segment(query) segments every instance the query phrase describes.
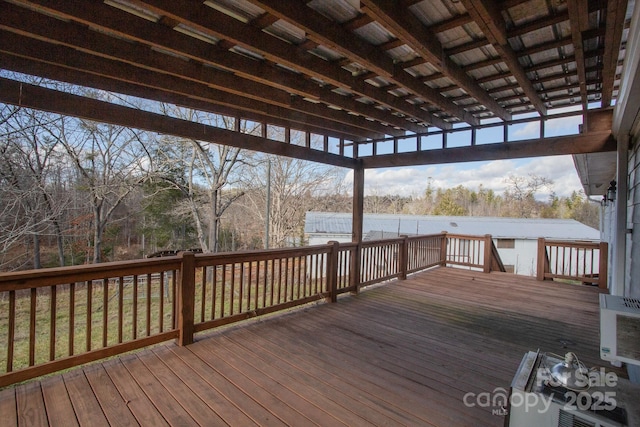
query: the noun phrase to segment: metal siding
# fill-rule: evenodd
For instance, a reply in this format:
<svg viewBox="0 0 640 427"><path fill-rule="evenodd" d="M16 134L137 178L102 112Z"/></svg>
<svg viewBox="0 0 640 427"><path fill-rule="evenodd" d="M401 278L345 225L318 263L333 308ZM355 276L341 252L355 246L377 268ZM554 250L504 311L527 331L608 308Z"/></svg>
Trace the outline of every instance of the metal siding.
<svg viewBox="0 0 640 427"><path fill-rule="evenodd" d="M628 292L627 296L634 298L640 298L640 231L640 191L640 137L636 137L629 158L629 199L628 203L629 209L627 223L632 232L627 234L627 259L630 260L627 266L627 274Z"/></svg>
<svg viewBox="0 0 640 427"><path fill-rule="evenodd" d="M600 240L599 231L573 220L557 219L531 219L509 218L422 216L384 214L365 214L363 229L365 233L372 231L400 232L400 234L436 234L444 231L461 234L480 235L490 234L496 238L536 239L541 236L550 239L585 240ZM305 233L351 233L351 214L318 212L307 212L305 227Z"/></svg>

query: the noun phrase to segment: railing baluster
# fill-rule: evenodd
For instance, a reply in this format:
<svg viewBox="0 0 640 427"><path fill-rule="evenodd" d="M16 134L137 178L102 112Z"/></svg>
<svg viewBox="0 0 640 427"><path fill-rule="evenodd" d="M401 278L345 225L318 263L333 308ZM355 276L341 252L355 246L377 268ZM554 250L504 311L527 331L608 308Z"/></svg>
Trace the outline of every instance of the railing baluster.
<svg viewBox="0 0 640 427"><path fill-rule="evenodd" d="M178 290L177 287L176 282L178 275L178 270L173 270L171 280L171 299L172 297L171 306L171 324L174 329L178 327L177 320L177 294Z"/></svg>
<svg viewBox="0 0 640 427"><path fill-rule="evenodd" d="M69 286L69 344L69 348L68 355L70 356L74 354L74 350L75 342L74 344L75 324L75 282L71 282Z"/></svg>
<svg viewBox="0 0 640 427"><path fill-rule="evenodd" d="M240 262L240 275L239 280L240 278L239 291L239 312L240 314L243 310L243 305L244 293L245 279L244 262Z"/></svg>
<svg viewBox="0 0 640 427"><path fill-rule="evenodd" d="M49 357L49 361L55 360L56 342L56 323L57 319L56 315L57 301L57 285L52 285L50 292L50 330Z"/></svg>
<svg viewBox="0 0 640 427"><path fill-rule="evenodd" d="M133 282L132 289L133 287L132 306L132 339L137 339L138 319L138 275L133 275Z"/></svg>
<svg viewBox="0 0 640 427"><path fill-rule="evenodd" d="M248 268L247 287L247 311L251 310L252 304L252 293L253 271L253 263L251 260L248 264Z"/></svg>
<svg viewBox="0 0 640 427"><path fill-rule="evenodd" d="M230 293L231 303L230 302L231 309L230 314L232 315L236 312L235 309L237 306L237 275L238 263L235 262L231 264L231 269L230 273L231 275L230 279L231 287Z"/></svg>
<svg viewBox="0 0 640 427"><path fill-rule="evenodd" d="M109 286L109 278L105 278L103 281L103 325L102 348L107 347L108 343L108 308L109 294L108 290Z"/></svg>
<svg viewBox="0 0 640 427"><path fill-rule="evenodd" d="M267 296L268 278L268 261L266 260L262 262L263 266L263 282L262 303L262 308L266 307Z"/></svg>
<svg viewBox="0 0 640 427"><path fill-rule="evenodd" d="M91 279L86 282L87 303L86 316L86 350L87 352L91 350L92 328L92 314L93 310L92 305L92 294L93 288Z"/></svg>
<svg viewBox="0 0 640 427"><path fill-rule="evenodd" d="M159 318L158 316L159 323L158 327L159 329L159 333L162 333L164 329L164 279L165 273L160 271L159 282Z"/></svg>
<svg viewBox="0 0 640 427"><path fill-rule="evenodd" d="M208 268L206 267L202 267L201 270L201 310L200 317L201 321L204 321L206 317L205 318L206 306L206 297L207 279L206 281L207 276L207 272Z"/></svg>
<svg viewBox="0 0 640 427"><path fill-rule="evenodd" d="M147 273L146 294L146 336L151 336L151 284L152 278L151 273Z"/></svg>
<svg viewBox="0 0 640 427"><path fill-rule="evenodd" d="M36 321L37 299L37 288L30 288L30 309L29 332L29 366L33 366L35 363L35 355L36 333Z"/></svg>
<svg viewBox="0 0 640 427"><path fill-rule="evenodd" d="M215 319L216 317L217 304L216 304L218 296L218 288L219 288L217 283L218 269L218 265L214 265L213 267L212 265L212 313L211 320Z"/></svg>
<svg viewBox="0 0 640 427"><path fill-rule="evenodd" d="M15 289L9 292L8 334L7 349L7 355L6 368L7 372L12 372L13 368L14 345L15 333L15 318L16 293Z"/></svg>
<svg viewBox="0 0 640 427"><path fill-rule="evenodd" d="M118 344L123 342L124 304L124 277L120 276L118 279Z"/></svg>

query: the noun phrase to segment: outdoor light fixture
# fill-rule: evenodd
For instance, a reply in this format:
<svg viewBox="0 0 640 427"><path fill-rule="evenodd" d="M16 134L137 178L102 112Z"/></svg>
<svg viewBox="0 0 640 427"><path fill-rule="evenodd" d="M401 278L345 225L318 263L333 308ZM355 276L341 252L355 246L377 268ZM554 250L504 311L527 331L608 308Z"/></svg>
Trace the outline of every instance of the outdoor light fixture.
<svg viewBox="0 0 640 427"><path fill-rule="evenodd" d="M613 180L610 183L610 185L607 190L606 196L606 200L610 201L611 202L615 201L616 197L616 182L617 181Z"/></svg>

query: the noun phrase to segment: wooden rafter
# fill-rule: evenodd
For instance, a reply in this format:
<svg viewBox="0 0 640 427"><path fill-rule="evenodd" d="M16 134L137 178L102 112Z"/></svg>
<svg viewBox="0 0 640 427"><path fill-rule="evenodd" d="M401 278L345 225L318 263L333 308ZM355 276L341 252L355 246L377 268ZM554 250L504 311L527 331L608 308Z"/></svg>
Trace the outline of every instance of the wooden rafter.
<svg viewBox="0 0 640 427"><path fill-rule="evenodd" d="M162 90L203 101L213 100L217 103L228 106L234 106L247 111L257 111L267 114L271 108L281 108L290 110L290 115L294 117L296 112L302 113L309 117L316 117L325 122L334 121L333 125L340 123L346 129L351 129L353 135L365 136L371 131L379 133L390 133L390 129L360 117L353 117L345 112L326 108L322 105L299 100L283 91L273 91L263 87L256 86L252 83L243 85L246 90L257 91L249 98L240 90L241 84L232 74L226 76L214 73L213 70L207 70L207 77L216 76L211 82L186 81L174 75L138 68L130 64L91 55L61 46L49 45L41 41L27 38L11 33L0 31L0 51L16 56L29 50L29 59L47 64L53 64L72 70L78 70L148 88ZM186 62L182 71L187 73L192 64ZM163 57L163 64L167 65L170 61ZM256 96L261 90L263 95ZM234 86L235 90L229 91Z"/></svg>
<svg viewBox="0 0 640 427"><path fill-rule="evenodd" d="M277 0L256 0L256 4L282 19L286 20L300 27L307 33L307 37L340 53L386 79L401 86L432 104L463 121L473 124L479 123L473 116L441 95L437 90L433 89L401 70L397 70L391 58L385 54L383 50L360 39L345 30L340 25L318 13L298 1L284 2Z"/></svg>
<svg viewBox="0 0 640 427"><path fill-rule="evenodd" d="M606 131L574 136L568 136L504 143L498 143L420 151L416 153L400 153L362 158L364 168L378 168L432 164L440 164L492 160L499 159L508 159L573 154L578 154L616 151L616 143L612 136L610 131Z"/></svg>
<svg viewBox="0 0 640 427"><path fill-rule="evenodd" d="M336 156L359 157L358 146L378 140L401 141L415 134L433 134L433 127L450 130L455 122L469 122L475 130L480 120L491 117L510 119L512 115L536 110L544 117L549 109L601 100L603 106L612 104L622 83L617 73L624 62L628 24L625 20L627 0L547 2L537 11L530 0L465 0L451 5L448 0L361 0L348 5L342 0L292 0L285 2L274 0L85 0L81 2L41 0L0 0L0 68L78 85L130 95L285 128L285 135L296 129L341 140ZM423 154L418 147L413 153L394 152L401 162L430 162L442 159L436 150ZM366 165L384 165L392 158L374 150ZM508 146L491 148L508 152Z"/></svg>
<svg viewBox="0 0 640 427"><path fill-rule="evenodd" d="M171 0L152 0L144 1L134 0L135 3L161 14L165 14L204 33L230 41L245 48L259 53L269 60L303 72L308 75L374 100L388 108L396 109L422 122L426 122L439 127L449 127L446 123L422 108L417 108L406 102L396 102L396 97L387 93L383 90L363 82L341 67L319 58L303 49L299 49L287 42L267 35L262 31L249 25L243 24L239 21L203 4L195 6L192 2L187 6L182 3Z"/></svg>
<svg viewBox="0 0 640 427"><path fill-rule="evenodd" d="M303 158L313 161L338 166L352 168L358 166L358 161L331 153L276 141L261 137L250 135L145 111L40 87L0 78L0 102L41 110L139 129L174 135L222 144L246 149L295 158Z"/></svg>
<svg viewBox="0 0 640 427"><path fill-rule="evenodd" d="M493 0L462 0L465 7L504 61L513 75L521 86L531 103L540 115L544 116L548 113L546 107L538 96L535 90L518 59L517 55L509 44L505 23L500 11Z"/></svg>
<svg viewBox="0 0 640 427"><path fill-rule="evenodd" d="M261 105L257 101L253 102L254 108L250 110L243 109L236 105L224 104L210 100L196 99L176 93L141 86L109 78L103 75L92 74L42 62L34 64L31 60L10 55L0 52L0 60L6 69L27 74L37 75L50 79L117 93L122 93L141 98L145 98L161 102L170 103L187 108L193 108L198 110L272 124L343 139L361 139L383 137L384 133L370 131L365 133L360 129L349 126L336 126L335 122L298 112L294 114L280 107Z"/></svg>
<svg viewBox="0 0 640 427"><path fill-rule="evenodd" d="M567 0L568 11L571 23L571 36L574 49L574 53L579 83L579 89L582 101L582 107L586 112L587 106L587 102L586 91L587 91L584 53L583 32L587 30L589 25L588 18L588 0Z"/></svg>
<svg viewBox="0 0 640 427"><path fill-rule="evenodd" d="M93 48L88 41L100 35L82 26L76 26L32 12L21 10L14 6L7 6L0 19L7 27L32 33L36 37L51 38L53 42L71 45L78 42L86 50L102 55L104 50L111 44L117 44L111 50L114 55L129 63L137 63L142 65L151 53L144 51L143 46L151 46L159 50L184 55L198 63L212 65L217 68L207 67L203 75L208 75L209 71L215 73L217 69L224 68L244 78L307 98L324 102L391 125L400 128L419 131L423 128L398 117L390 116L382 111L347 97L339 95L299 75L291 73L284 75L271 65L239 55L230 54L224 43L214 45L152 23L138 20L133 16L124 16L114 19L113 8L104 5L84 4L82 10L83 15L75 15L73 5L69 5L60 11L65 12L65 16L84 20L93 14L101 17L99 30L116 32L119 36L126 36L138 42L123 50L117 47L118 41L102 34L101 43L93 43ZM176 57L164 56L167 62L176 62ZM158 67L167 67L163 60L157 60ZM189 67L181 60L177 60L178 67ZM379 124L368 122L374 129Z"/></svg>
<svg viewBox="0 0 640 427"><path fill-rule="evenodd" d="M626 13L627 0L610 0L607 2L606 15L606 26L604 46L605 46L603 57L602 88L602 107L610 107L613 94L614 84L620 49L621 40Z"/></svg>
<svg viewBox="0 0 640 427"><path fill-rule="evenodd" d="M511 120L511 115L502 107L460 67L444 53L442 46L436 37L419 20L416 16L405 9L398 9L388 2L377 0L365 0L361 2L365 7L366 13L370 14L379 22L392 31L395 36L406 42L406 44L432 64L441 70L443 74L475 98L496 116L506 121Z"/></svg>

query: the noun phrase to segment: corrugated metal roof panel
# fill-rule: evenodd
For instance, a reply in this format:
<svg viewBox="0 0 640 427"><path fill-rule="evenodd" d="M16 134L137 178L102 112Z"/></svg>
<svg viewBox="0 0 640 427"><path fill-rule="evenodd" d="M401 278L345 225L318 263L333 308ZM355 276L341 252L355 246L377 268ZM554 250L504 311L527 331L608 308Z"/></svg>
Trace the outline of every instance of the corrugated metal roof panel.
<svg viewBox="0 0 640 427"><path fill-rule="evenodd" d="M599 231L574 220L562 219L538 219L479 217L418 216L406 215L377 214L365 214L363 232L368 233L372 231L389 232L404 234L435 234L445 231L452 233L475 235L491 234L495 238L506 238L535 239L542 237L551 239L574 240L600 240L600 235ZM307 212L305 223L305 233L351 234L352 218L350 213Z"/></svg>

